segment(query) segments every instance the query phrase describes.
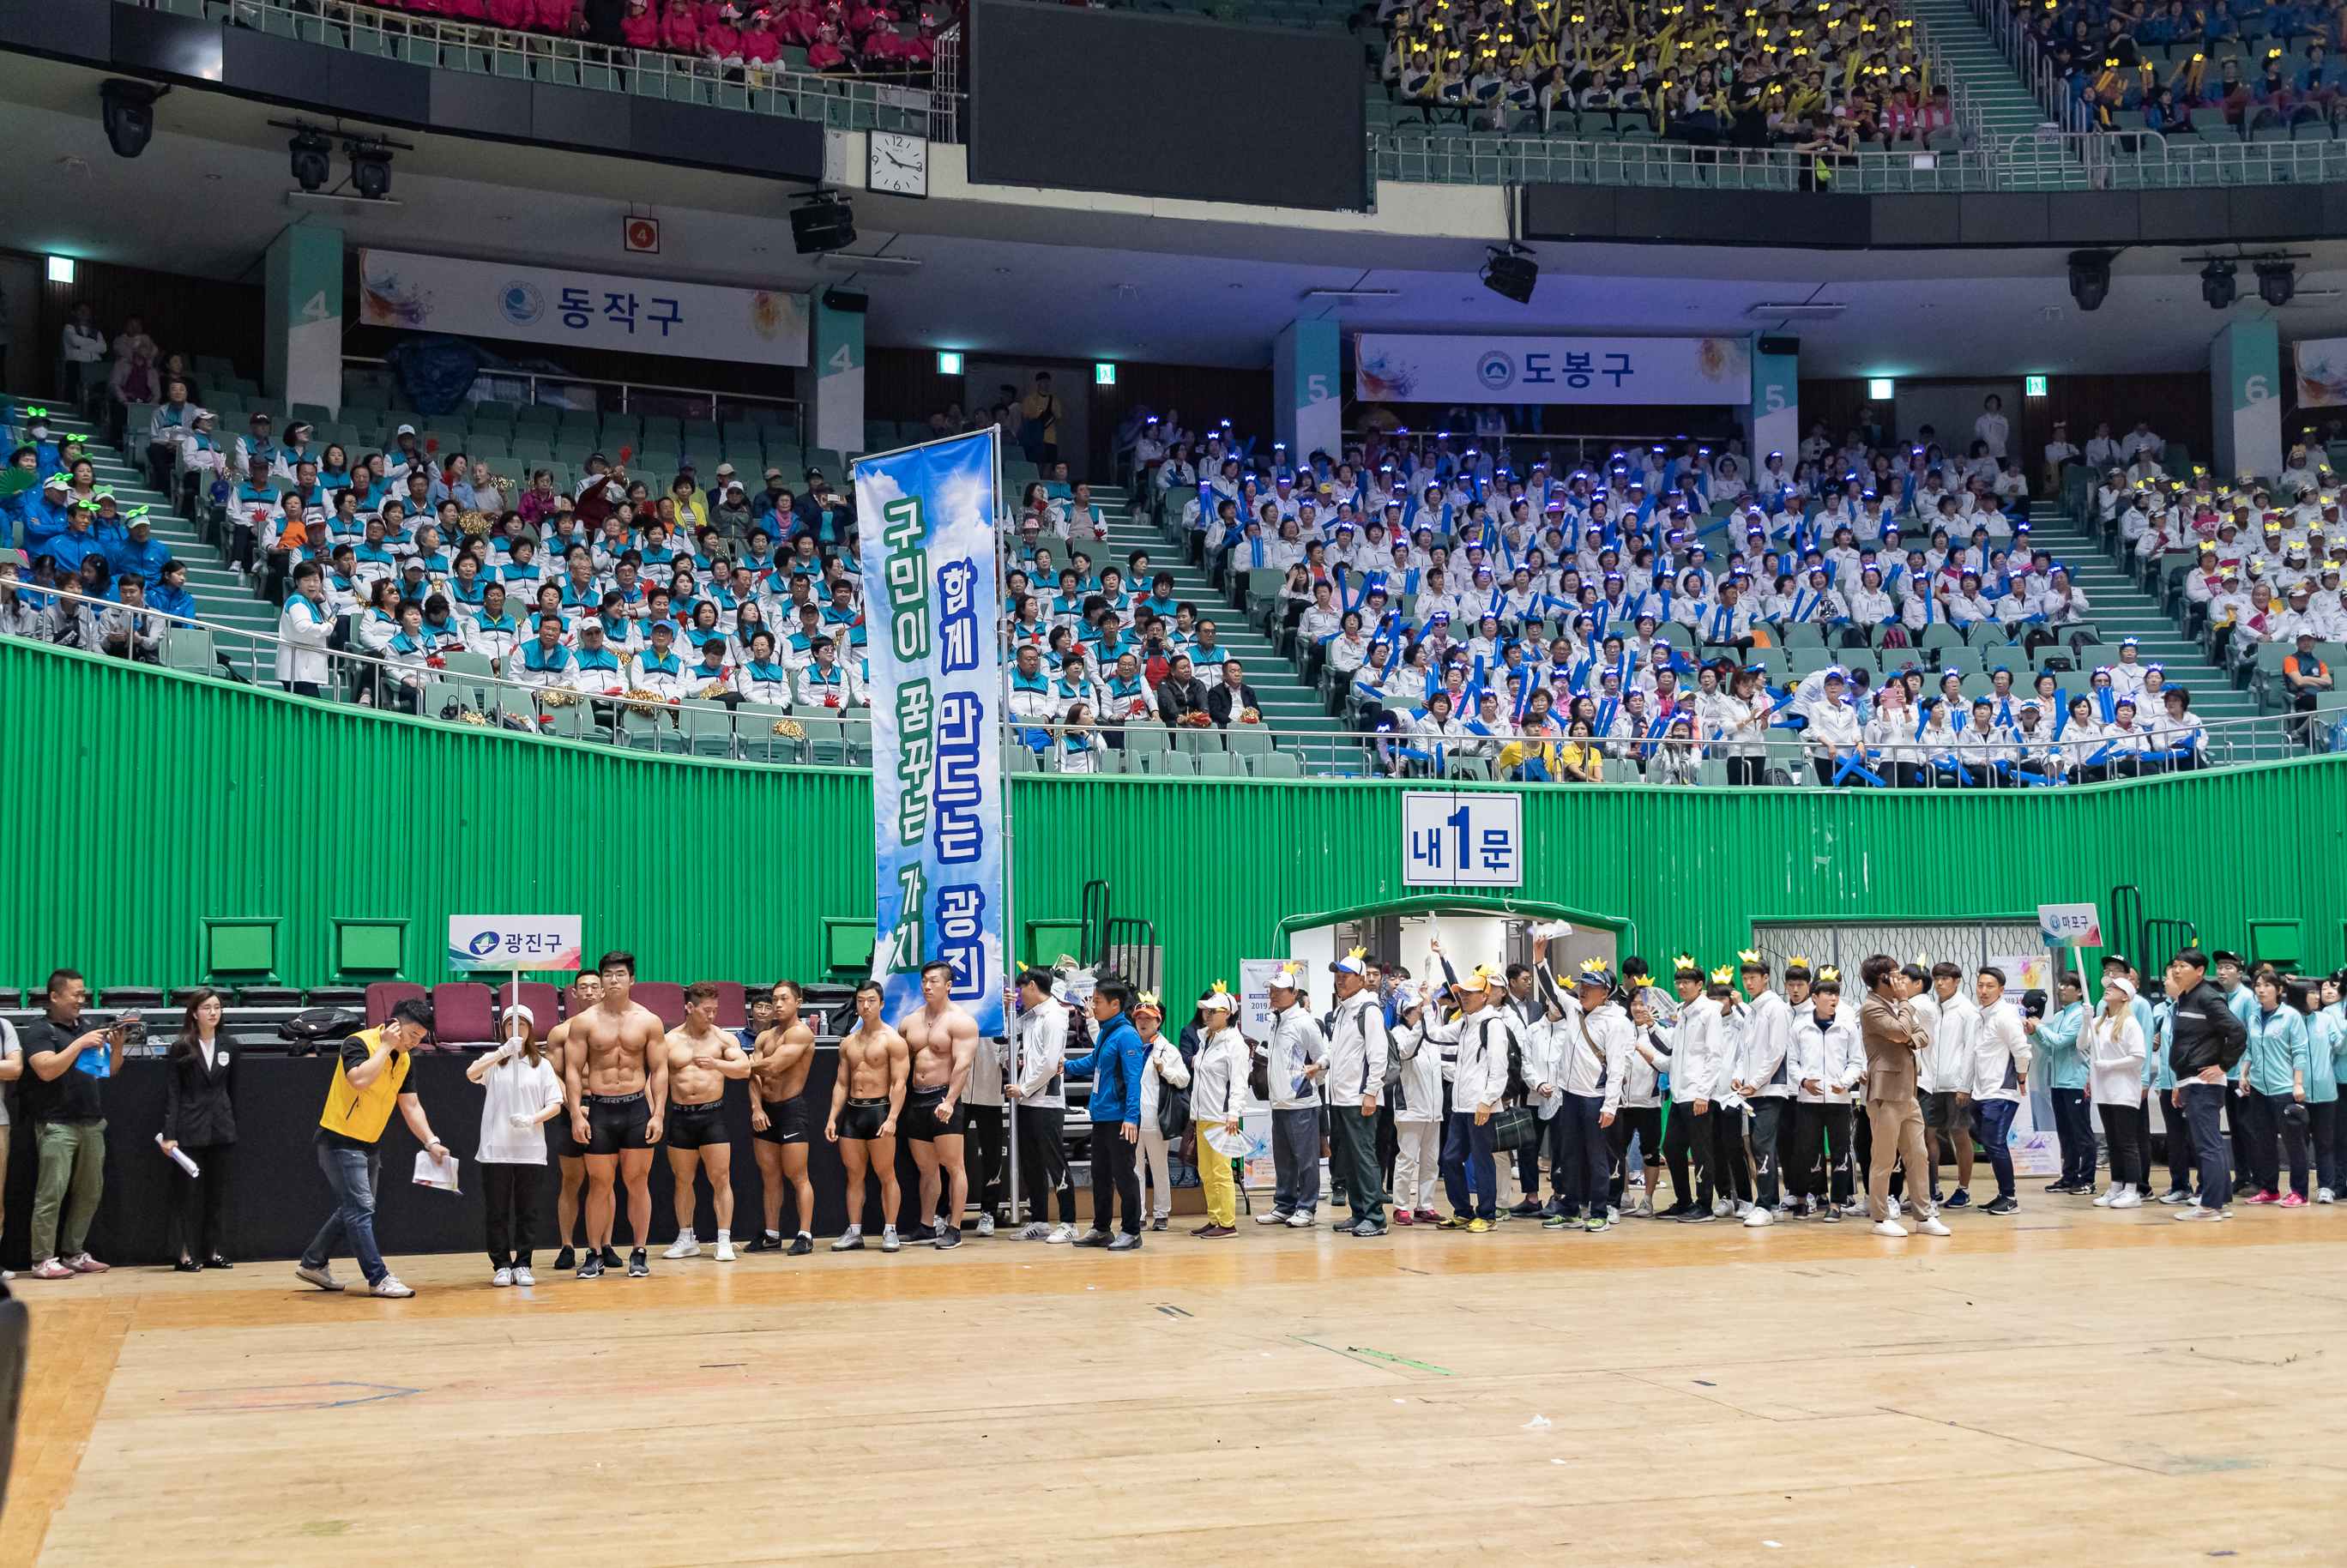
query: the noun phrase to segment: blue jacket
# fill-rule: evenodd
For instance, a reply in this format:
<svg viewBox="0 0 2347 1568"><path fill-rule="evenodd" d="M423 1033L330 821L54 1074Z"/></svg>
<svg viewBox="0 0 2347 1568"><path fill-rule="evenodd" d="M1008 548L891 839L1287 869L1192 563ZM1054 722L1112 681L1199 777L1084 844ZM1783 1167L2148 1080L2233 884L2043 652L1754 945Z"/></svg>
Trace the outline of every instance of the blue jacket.
<svg viewBox="0 0 2347 1568"><path fill-rule="evenodd" d="M147 590L148 602L162 613L185 620L191 620L200 610L191 594L183 589L174 589L159 583Z"/></svg>
<svg viewBox="0 0 2347 1568"><path fill-rule="evenodd" d="M2085 1052L2078 1048L2078 1041L2088 1017L2084 1002L2075 1002L2049 1013L2035 1030L2034 1050L2048 1067L2047 1087L2055 1089L2084 1089L2087 1086L2088 1068Z"/></svg>
<svg viewBox="0 0 2347 1568"><path fill-rule="evenodd" d="M1069 1076L1092 1075L1093 1081L1090 1102L1092 1123L1138 1122L1143 1072L1148 1051L1128 1019L1121 1014L1104 1027L1093 1052L1066 1061L1064 1070Z"/></svg>
<svg viewBox="0 0 2347 1568"><path fill-rule="evenodd" d="M111 569L118 577L136 575L150 585L159 582L163 566L172 559L171 548L151 533L143 546L126 536L108 543L106 553Z"/></svg>

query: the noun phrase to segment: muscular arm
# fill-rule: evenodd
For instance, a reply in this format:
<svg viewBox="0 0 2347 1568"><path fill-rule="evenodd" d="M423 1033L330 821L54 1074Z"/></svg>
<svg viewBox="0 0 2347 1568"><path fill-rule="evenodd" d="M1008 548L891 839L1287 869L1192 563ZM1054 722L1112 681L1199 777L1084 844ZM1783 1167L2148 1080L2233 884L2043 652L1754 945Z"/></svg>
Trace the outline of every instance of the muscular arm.
<svg viewBox="0 0 2347 1568"><path fill-rule="evenodd" d="M900 1114L908 1082L910 1052L901 1036L892 1034L887 1050L889 1067L889 1111L887 1131L893 1132Z"/></svg>
<svg viewBox="0 0 2347 1568"><path fill-rule="evenodd" d="M846 1102L851 1070L846 1044L843 1040L825 1131L827 1139L836 1142L836 1121Z"/></svg>
<svg viewBox="0 0 2347 1568"><path fill-rule="evenodd" d="M978 1037L975 1020L957 1012L948 1020L948 1035L951 1047L949 1077L940 1114L949 1114L950 1108L961 1101L973 1068Z"/></svg>
<svg viewBox="0 0 2347 1568"><path fill-rule="evenodd" d="M717 1071L727 1079L747 1079L753 1071L750 1058L743 1052L737 1041L729 1037L718 1053Z"/></svg>
<svg viewBox="0 0 2347 1568"><path fill-rule="evenodd" d="M638 1030L643 1051L646 1098L650 1117L647 1128L646 1144L657 1144L664 1122L669 1071L665 1036L655 1018L646 1012Z"/></svg>

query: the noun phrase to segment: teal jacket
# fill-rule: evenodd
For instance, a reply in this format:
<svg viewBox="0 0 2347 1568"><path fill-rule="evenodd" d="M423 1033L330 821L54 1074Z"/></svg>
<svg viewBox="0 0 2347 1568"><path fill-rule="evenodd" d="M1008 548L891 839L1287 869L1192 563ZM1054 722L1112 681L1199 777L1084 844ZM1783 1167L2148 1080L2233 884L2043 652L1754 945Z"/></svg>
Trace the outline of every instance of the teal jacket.
<svg viewBox="0 0 2347 1568"><path fill-rule="evenodd" d="M2143 1080L2147 1088L2157 1093L2175 1089L2175 1076L2168 1055L2172 1043L2171 1030L2172 1002L2164 999L2152 1009L2152 1021L2146 1030L2147 1040L2152 1043L2146 1056Z"/></svg>
<svg viewBox="0 0 2347 1568"><path fill-rule="evenodd" d="M2292 1092L2297 1074L2309 1071L2309 1041L2305 1018L2286 1004L2270 1012L2254 1011L2247 1022L2249 1038L2240 1073L2248 1087L2262 1093L2287 1095Z"/></svg>
<svg viewBox="0 0 2347 1568"><path fill-rule="evenodd" d="M2347 1004L2335 1003L2314 1013L2307 1020L2309 1059L2306 1073L2306 1093L2309 1102L2326 1103L2338 1100L2342 1070L2347 1070Z"/></svg>
<svg viewBox="0 0 2347 1568"><path fill-rule="evenodd" d="M2051 1014L2034 1031L2033 1052L2045 1063L2048 1088L2083 1090L2088 1083L2088 1070L2085 1053L2078 1049L2078 1041L2089 1014L2083 1000L2065 1007Z"/></svg>

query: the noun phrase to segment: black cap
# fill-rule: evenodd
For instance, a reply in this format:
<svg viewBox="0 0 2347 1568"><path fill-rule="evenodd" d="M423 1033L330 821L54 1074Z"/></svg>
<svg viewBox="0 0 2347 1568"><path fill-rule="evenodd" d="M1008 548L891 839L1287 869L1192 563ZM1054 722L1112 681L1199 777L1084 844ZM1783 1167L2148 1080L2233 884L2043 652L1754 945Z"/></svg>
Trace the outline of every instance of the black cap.
<svg viewBox="0 0 2347 1568"><path fill-rule="evenodd" d="M2210 955L2212 963L2230 962L2244 968L2248 967L2247 960L2239 953L2223 949L2216 949Z"/></svg>
<svg viewBox="0 0 2347 1568"><path fill-rule="evenodd" d="M2116 964L2123 968L2129 968L2133 967L2130 960L2123 953L2110 952L2104 956L2102 962L2106 969Z"/></svg>

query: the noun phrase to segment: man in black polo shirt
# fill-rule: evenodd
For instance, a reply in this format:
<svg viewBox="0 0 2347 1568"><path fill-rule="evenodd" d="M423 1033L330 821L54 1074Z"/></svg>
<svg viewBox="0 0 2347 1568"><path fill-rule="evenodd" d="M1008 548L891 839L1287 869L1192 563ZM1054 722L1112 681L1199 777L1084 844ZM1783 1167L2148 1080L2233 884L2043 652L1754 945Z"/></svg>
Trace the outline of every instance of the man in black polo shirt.
<svg viewBox="0 0 2347 1568"><path fill-rule="evenodd" d="M34 1129L39 1165L31 1234L32 1277L55 1280L107 1271L108 1266L90 1256L85 1247L87 1233L103 1193L105 1146L101 1087L103 1078L120 1069L129 1019L109 1028L85 1030L78 1020L90 994L81 975L62 968L47 978L46 1015L21 1032L26 1067L22 1079L24 1110Z"/></svg>

